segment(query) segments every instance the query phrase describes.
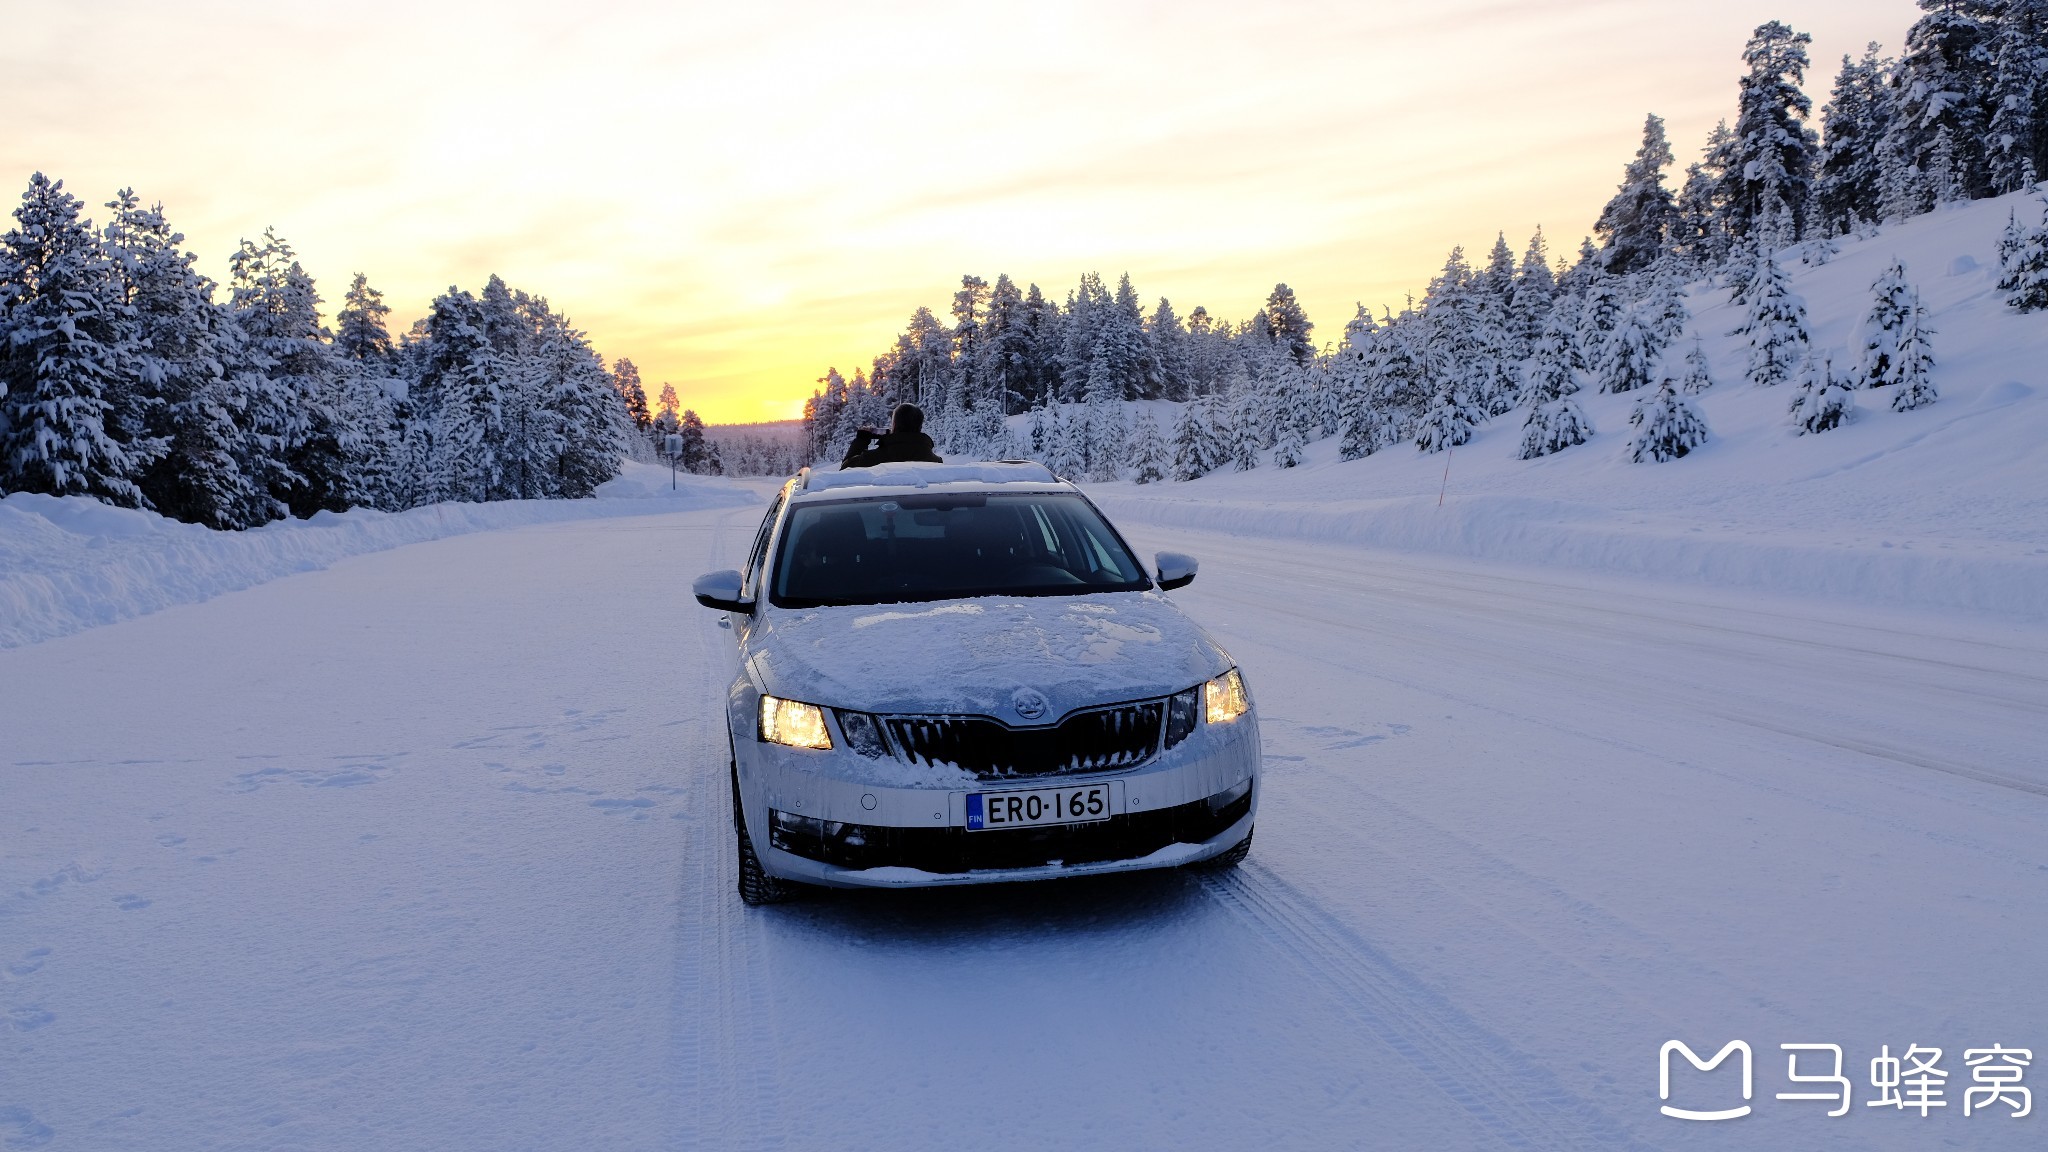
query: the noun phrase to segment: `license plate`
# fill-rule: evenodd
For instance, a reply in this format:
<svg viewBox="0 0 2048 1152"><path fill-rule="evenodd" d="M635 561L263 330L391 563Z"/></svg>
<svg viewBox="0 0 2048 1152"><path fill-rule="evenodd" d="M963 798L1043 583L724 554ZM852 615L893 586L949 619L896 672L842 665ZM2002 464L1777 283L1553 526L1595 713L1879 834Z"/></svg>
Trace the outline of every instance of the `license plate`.
<svg viewBox="0 0 2048 1152"><path fill-rule="evenodd" d="M967 794L965 798L965 828L970 831L1081 823L1108 819L1115 811L1111 784L1104 783L1064 788L978 793Z"/></svg>

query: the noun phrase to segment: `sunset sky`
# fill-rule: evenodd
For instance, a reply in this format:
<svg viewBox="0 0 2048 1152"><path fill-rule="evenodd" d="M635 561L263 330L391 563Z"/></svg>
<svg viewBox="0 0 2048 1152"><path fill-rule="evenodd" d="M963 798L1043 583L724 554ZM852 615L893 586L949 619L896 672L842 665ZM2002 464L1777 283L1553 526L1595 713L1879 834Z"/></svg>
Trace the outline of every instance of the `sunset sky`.
<svg viewBox="0 0 2048 1152"><path fill-rule="evenodd" d="M1911 0L1440 0L1406 3L585 3L253 3L240 0L0 0L0 184L9 203L40 169L97 208L125 184L164 206L216 278L236 241L274 224L321 283L329 314L356 270L383 290L401 329L452 283L475 289L494 271L567 312L609 358L628 356L714 423L792 417L828 365L850 371L884 349L919 303L943 312L962 273L1008 274L1063 298L1082 272L1130 273L1149 307L1160 296L1237 320L1255 311L1277 280L1293 285L1324 339L1335 339L1357 303L1401 305L1459 243L1484 251L1502 229L1518 254L1539 222L1559 253L1574 250L1637 146L1646 111L1668 118L1680 176L1716 118L1732 117L1742 44L1755 24L1776 18L1814 35L1808 91L1821 104L1841 56L1876 38L1894 52L1917 11Z"/></svg>

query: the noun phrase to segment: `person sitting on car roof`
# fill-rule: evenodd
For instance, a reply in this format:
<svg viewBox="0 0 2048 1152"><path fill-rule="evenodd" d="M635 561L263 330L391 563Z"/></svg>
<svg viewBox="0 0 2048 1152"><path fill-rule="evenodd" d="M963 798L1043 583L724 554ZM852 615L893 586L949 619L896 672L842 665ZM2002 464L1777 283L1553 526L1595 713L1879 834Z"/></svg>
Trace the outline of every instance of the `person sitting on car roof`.
<svg viewBox="0 0 2048 1152"><path fill-rule="evenodd" d="M873 466L893 462L944 462L936 453L933 440L923 432L924 414L916 404L904 403L894 409L890 431L883 433L865 427L858 429L841 464L842 469Z"/></svg>

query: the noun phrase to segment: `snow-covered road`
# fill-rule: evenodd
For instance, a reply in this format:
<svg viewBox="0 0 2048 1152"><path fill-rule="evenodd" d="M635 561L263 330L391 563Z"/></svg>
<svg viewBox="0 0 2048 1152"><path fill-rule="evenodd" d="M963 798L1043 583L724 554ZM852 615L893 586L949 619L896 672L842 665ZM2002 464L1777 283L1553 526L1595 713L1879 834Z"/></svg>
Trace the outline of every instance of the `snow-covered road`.
<svg viewBox="0 0 2048 1152"><path fill-rule="evenodd" d="M737 559L759 507L556 524L414 545L0 655L0 1148L73 1149L1244 1148L2038 1148L2048 1115L1962 1114L1966 1048L2033 1048L2032 1087L2048 1089L2048 754L2048 625L1824 605L1126 524L1139 545L1193 551L1203 576L1176 597L1238 657L1259 700L1270 766L1256 849L1241 871L934 893L851 895L750 912L735 898L716 697L726 678L726 635L686 595L691 576ZM1658 1048L1676 1038L1705 1055L1738 1038L1756 1051L1755 1114L1734 1123L1691 1123L1658 1115ZM1931 1116L1868 1107L1870 1057L1940 1046L1949 1104ZM1855 1106L1786 1101L1784 1042L1842 1044ZM1721 1073L1680 1083L1671 1103L1717 1108L1734 1088Z"/></svg>

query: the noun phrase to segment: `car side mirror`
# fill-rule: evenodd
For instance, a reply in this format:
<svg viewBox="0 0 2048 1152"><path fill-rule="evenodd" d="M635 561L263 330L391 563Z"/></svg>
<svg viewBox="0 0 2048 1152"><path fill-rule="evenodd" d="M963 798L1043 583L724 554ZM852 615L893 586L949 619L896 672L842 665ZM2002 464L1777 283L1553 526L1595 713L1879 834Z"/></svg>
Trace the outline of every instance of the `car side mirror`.
<svg viewBox="0 0 2048 1152"><path fill-rule="evenodd" d="M1198 571L1198 562L1194 557L1174 552L1159 552L1154 556L1157 567L1157 582L1162 590L1173 590L1191 583Z"/></svg>
<svg viewBox="0 0 2048 1152"><path fill-rule="evenodd" d="M735 570L722 570L700 576L693 583L693 595L700 604L719 611L751 614L754 608L753 601L742 598L743 581L741 574Z"/></svg>

